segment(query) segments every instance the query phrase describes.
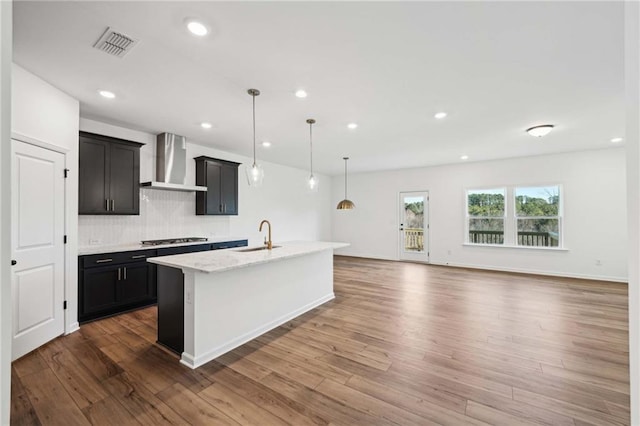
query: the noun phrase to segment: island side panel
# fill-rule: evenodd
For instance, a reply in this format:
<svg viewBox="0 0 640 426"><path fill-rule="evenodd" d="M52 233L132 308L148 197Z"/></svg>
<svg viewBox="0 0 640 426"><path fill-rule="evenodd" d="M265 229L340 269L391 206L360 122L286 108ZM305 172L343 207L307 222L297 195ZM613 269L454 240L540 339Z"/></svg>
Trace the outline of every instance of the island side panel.
<svg viewBox="0 0 640 426"><path fill-rule="evenodd" d="M191 368L195 368L276 327L334 298L333 285L333 249L217 273L185 272L184 350L181 362Z"/></svg>
<svg viewBox="0 0 640 426"><path fill-rule="evenodd" d="M183 274L182 270L157 264L157 290L158 322L158 343L170 349L178 354L182 354L184 347L184 293Z"/></svg>

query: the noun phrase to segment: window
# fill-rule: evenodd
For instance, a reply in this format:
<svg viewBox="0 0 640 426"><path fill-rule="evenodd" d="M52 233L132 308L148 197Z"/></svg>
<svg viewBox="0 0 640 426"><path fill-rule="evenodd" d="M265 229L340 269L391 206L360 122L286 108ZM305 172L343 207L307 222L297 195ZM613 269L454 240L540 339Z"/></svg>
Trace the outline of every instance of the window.
<svg viewBox="0 0 640 426"><path fill-rule="evenodd" d="M497 189L475 190L467 190L467 214L468 234L469 242L476 244L504 244L505 208L505 188L499 188Z"/></svg>
<svg viewBox="0 0 640 426"><path fill-rule="evenodd" d="M466 190L466 244L494 245L516 247L539 247L558 248L562 247L562 194L560 185L546 185L542 186L511 186L500 188L478 189Z"/></svg>
<svg viewBox="0 0 640 426"><path fill-rule="evenodd" d="M517 237L516 242L518 246L533 246L558 247L560 240L560 186L545 186L543 187L516 187L514 193Z"/></svg>

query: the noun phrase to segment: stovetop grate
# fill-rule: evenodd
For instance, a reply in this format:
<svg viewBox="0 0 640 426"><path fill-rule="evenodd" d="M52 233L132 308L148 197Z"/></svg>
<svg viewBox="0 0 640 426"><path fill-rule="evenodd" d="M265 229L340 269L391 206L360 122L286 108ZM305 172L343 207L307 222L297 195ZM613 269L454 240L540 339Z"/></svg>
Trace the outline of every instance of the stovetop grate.
<svg viewBox="0 0 640 426"><path fill-rule="evenodd" d="M202 237L185 237L183 238L171 238L167 239L149 240L141 241L141 245L151 245L176 244L182 243L199 242L205 242L209 239Z"/></svg>

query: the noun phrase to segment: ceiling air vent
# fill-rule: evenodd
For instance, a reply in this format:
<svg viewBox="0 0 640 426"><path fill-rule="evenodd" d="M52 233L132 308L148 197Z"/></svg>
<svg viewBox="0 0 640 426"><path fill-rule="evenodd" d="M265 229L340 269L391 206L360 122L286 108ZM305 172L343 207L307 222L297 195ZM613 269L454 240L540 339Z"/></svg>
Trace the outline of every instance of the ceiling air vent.
<svg viewBox="0 0 640 426"><path fill-rule="evenodd" d="M137 44L138 40L124 34L109 27L95 44L94 47L105 52L106 53L121 58L124 56Z"/></svg>

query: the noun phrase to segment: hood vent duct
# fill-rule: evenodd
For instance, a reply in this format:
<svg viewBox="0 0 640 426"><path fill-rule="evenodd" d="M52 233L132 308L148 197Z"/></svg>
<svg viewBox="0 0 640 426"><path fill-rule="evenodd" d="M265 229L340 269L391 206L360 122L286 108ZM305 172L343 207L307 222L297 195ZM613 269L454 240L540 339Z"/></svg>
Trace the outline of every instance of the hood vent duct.
<svg viewBox="0 0 640 426"><path fill-rule="evenodd" d="M207 192L207 186L185 185L186 171L186 137L168 133L157 134L156 159L156 181L142 183L141 186L153 189L158 189L180 191L188 191L192 192L197 191Z"/></svg>
<svg viewBox="0 0 640 426"><path fill-rule="evenodd" d="M94 47L110 55L122 58L137 44L138 40L135 39L120 32L108 27L104 33L94 45Z"/></svg>

